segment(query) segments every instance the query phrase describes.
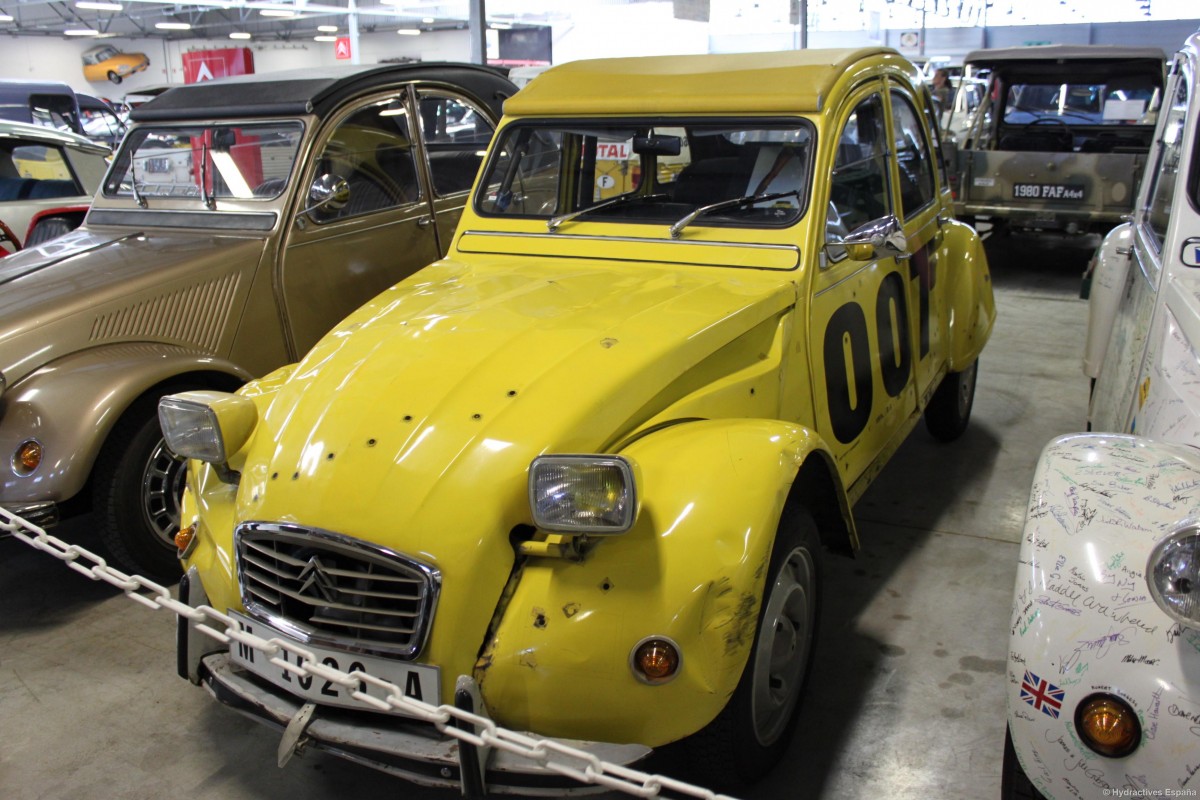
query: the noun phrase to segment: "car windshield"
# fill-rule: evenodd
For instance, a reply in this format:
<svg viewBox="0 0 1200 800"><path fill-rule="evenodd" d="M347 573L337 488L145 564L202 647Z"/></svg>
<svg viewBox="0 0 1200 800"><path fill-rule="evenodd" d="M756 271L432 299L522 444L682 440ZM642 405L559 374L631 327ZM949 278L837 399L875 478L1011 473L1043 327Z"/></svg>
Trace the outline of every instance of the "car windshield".
<svg viewBox="0 0 1200 800"><path fill-rule="evenodd" d="M1003 118L1004 122L1020 124L1046 120L1059 120L1072 125L1141 125L1153 124L1154 120L1151 115L1157 103L1157 88L1148 81L1122 81L1114 80L1107 83L1024 83L1012 85L1008 92Z"/></svg>
<svg viewBox="0 0 1200 800"><path fill-rule="evenodd" d="M105 182L103 193L109 197L131 197L149 203L168 198L196 198L214 202L221 199L268 200L277 197L283 192L293 168L303 128L299 120L266 124L230 124L195 126L148 126L139 128L129 134Z"/></svg>
<svg viewBox="0 0 1200 800"><path fill-rule="evenodd" d="M501 133L476 195L476 208L481 215L546 219L549 231L567 230L573 221L611 221L671 225L701 209L707 209L688 224L698 226L777 227L793 224L803 216L809 190L815 135L807 122L793 119L776 121L712 120L657 122L624 119L610 122L522 122L507 126Z"/></svg>

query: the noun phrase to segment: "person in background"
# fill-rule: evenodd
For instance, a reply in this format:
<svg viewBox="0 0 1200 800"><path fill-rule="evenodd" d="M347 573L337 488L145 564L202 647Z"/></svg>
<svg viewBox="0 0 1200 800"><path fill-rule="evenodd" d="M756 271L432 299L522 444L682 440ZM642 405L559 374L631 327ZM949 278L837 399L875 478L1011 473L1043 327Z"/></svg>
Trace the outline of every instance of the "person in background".
<svg viewBox="0 0 1200 800"><path fill-rule="evenodd" d="M938 104L940 110L945 110L949 108L953 93L953 89L949 82L947 69L940 68L935 71L932 81L932 92L935 100Z"/></svg>

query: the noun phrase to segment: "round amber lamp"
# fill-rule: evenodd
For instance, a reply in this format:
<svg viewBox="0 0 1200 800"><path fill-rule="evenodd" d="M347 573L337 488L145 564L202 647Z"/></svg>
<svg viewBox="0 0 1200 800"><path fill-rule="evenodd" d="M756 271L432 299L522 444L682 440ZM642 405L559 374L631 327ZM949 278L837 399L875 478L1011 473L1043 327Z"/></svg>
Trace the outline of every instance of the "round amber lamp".
<svg viewBox="0 0 1200 800"><path fill-rule="evenodd" d="M1096 753L1111 758L1120 758L1130 755L1141 743L1141 725L1136 713L1124 700L1106 693L1097 693L1087 697L1077 706L1075 717L1077 731L1082 741Z"/></svg>
<svg viewBox="0 0 1200 800"><path fill-rule="evenodd" d="M41 444L34 440L27 440L18 447L13 458L13 466L18 474L27 475L35 471L42 460L43 452Z"/></svg>
<svg viewBox="0 0 1200 800"><path fill-rule="evenodd" d="M635 647L631 657L631 665L635 676L644 682L652 684L664 683L672 678L678 671L681 660L677 646L669 640L661 637L654 637L643 640Z"/></svg>

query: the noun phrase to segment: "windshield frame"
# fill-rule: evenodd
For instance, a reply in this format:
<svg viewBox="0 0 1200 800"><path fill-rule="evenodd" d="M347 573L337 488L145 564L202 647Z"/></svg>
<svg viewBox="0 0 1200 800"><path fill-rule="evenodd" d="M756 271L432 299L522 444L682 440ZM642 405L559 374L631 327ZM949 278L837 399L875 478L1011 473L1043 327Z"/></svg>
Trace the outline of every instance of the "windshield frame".
<svg viewBox="0 0 1200 800"><path fill-rule="evenodd" d="M144 199L151 208L212 207L207 201L217 201L211 213L242 210L272 203L287 195L289 187L302 170L307 124L303 118L241 119L144 123L129 130L100 188L99 196L108 201L132 200L145 209ZM200 166L186 166L183 176L190 174L193 180L167 181L162 183L184 190L171 193L147 191L146 175L155 173L146 164L150 159L169 158L168 154L136 153L149 137L156 135L167 137L191 135L191 146L184 145L178 149L194 158L207 153L209 163L203 165L210 181L218 170L212 159L213 148L205 145L198 134L202 131L235 130L242 136L267 133L292 136L291 161L284 174L262 175L250 193L226 191L220 192L205 191L194 181L201 173ZM131 157L139 191L133 192L129 182ZM269 180L273 183L270 191L259 193L256 189Z"/></svg>
<svg viewBox="0 0 1200 800"><path fill-rule="evenodd" d="M818 145L817 127L807 116L746 116L700 114L683 116L579 117L536 117L514 119L497 130L472 197L472 209L482 219L550 222L572 220L595 223L611 223L668 227L702 206L733 198L733 193L703 202L676 202L662 193L676 186L674 178L688 166L714 158L713 154L693 159L697 130L708 136L723 133L765 131L792 134L794 138L752 142L759 145L793 144L807 151L797 163L802 179L796 206L777 219L749 218L744 211L771 211L745 204L741 219L732 216L739 209L730 207L730 217L707 213L691 224L693 228L786 229L801 223L807 215L815 182L813 173ZM528 213L496 211L492 189L515 184L517 171L506 151L523 130L577 133L608 130L644 136L648 128L656 134L671 136L681 129L685 132L684 151L689 158L669 182L662 181L663 153L648 152L627 159L629 164L636 165L639 176L654 175L652 183L641 179L631 188L606 196L599 193L606 187L594 188L590 205L575 204L570 208L559 208L564 191L560 182L568 172L578 186L581 169L562 170L564 157L560 156L553 175L555 206ZM655 212L638 217L635 202L611 204L614 197L640 200L662 204ZM618 218L604 215L601 207L622 209ZM498 171L506 162L515 176L500 175ZM775 192L774 188L761 193L748 189L737 197ZM560 229L558 225L552 225L549 232ZM588 214L593 208L602 213ZM655 169L646 169L653 162Z"/></svg>

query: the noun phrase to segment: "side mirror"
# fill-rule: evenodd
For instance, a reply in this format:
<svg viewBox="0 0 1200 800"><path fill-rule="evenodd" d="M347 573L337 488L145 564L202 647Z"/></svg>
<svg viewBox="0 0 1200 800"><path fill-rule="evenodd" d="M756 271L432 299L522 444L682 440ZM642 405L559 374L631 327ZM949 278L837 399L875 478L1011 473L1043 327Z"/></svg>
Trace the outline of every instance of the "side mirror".
<svg viewBox="0 0 1200 800"><path fill-rule="evenodd" d="M321 175L315 180L310 188L308 197L309 206L302 210L298 216L302 216L323 208L328 208L335 211L344 208L349 201L352 194L347 180L337 175L327 173Z"/></svg>
<svg viewBox="0 0 1200 800"><path fill-rule="evenodd" d="M890 257L906 257L910 255L907 250L907 240L898 220L894 215L888 215L867 223L854 230L839 242L829 243L843 249L854 261L869 261L877 258Z"/></svg>

